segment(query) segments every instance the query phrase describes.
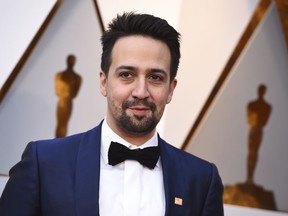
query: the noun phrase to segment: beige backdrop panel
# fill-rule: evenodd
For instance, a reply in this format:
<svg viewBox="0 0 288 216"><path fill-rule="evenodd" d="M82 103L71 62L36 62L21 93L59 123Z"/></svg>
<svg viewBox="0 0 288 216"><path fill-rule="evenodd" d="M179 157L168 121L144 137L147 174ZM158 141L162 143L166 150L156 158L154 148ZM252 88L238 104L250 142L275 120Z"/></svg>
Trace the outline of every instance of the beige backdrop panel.
<svg viewBox="0 0 288 216"><path fill-rule="evenodd" d="M274 191L278 209L288 211L288 190L287 186L288 178L288 156L287 158L288 146L287 144L288 136L287 130L288 126L288 101L287 97L288 87L288 60L287 50L276 6L272 5L237 62L214 102L206 117L203 121L189 144L187 151L193 153L216 163L220 171L224 184L233 184L246 181L246 161L248 150L248 132L249 128L246 119L246 108L248 103L258 97L257 92L259 84L264 83L267 87L267 91L264 98L272 105L273 109L269 120L265 128L262 143L259 152L259 160L256 168L255 177L255 182L265 187L265 189Z"/></svg>
<svg viewBox="0 0 288 216"><path fill-rule="evenodd" d="M226 0L210 1L188 0L183 0L179 20L179 29L182 36L181 50L182 56L180 63L179 71L177 76L178 82L172 101L167 107L164 122L164 131L163 136L175 146L181 147L212 89L226 64L252 16L258 4L259 0L248 0L234 1Z"/></svg>
<svg viewBox="0 0 288 216"><path fill-rule="evenodd" d="M0 57L1 61L0 68L0 89L4 84L6 80L26 50L32 40L52 9L56 2L56 0L47 0L43 1L33 0L27 0L23 1L0 1L0 15L1 13L0 26L1 26L0 31L1 38L0 43Z"/></svg>
<svg viewBox="0 0 288 216"><path fill-rule="evenodd" d="M31 140L54 138L56 123L56 110L57 98L55 94L54 80L56 72L66 69L66 56L73 53L77 58L74 70L82 76L82 84L77 97L74 101L74 106L68 129L68 134L84 131L93 127L102 119L105 113L106 103L99 91L98 77L98 73L100 69L100 61L101 47L100 40L101 32L94 4L92 0L79 1L77 0L68 0L63 2L48 26L42 37L35 48L6 96L0 106L0 135L1 139L0 146L0 173L7 174L12 165L19 161L22 152L27 143Z"/></svg>

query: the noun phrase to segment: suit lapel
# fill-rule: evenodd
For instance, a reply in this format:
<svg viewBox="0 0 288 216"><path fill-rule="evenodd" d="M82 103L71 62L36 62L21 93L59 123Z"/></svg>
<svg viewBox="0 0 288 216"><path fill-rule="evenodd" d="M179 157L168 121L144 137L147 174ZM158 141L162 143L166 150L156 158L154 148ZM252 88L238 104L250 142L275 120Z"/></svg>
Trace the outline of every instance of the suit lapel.
<svg viewBox="0 0 288 216"><path fill-rule="evenodd" d="M172 147L159 137L159 142L161 159L163 171L163 176L165 195L166 207L165 216L169 216L178 215L186 215L184 206L181 206L185 203L185 198L184 196L185 192L183 186L183 173L181 173L181 168L178 163L179 161L176 160L177 156L173 150L173 147Z"/></svg>
<svg viewBox="0 0 288 216"><path fill-rule="evenodd" d="M77 215L90 216L99 216L99 187L100 165L100 154L101 132L101 124L93 129L85 133L82 138L79 146L79 150L77 159L75 184L76 186L76 207Z"/></svg>

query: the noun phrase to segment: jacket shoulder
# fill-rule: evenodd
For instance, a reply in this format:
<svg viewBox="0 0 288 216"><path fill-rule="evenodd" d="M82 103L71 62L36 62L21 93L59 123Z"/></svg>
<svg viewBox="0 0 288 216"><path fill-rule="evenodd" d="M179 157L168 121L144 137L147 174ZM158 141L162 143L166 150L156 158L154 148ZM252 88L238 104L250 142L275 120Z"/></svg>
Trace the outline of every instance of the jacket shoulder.
<svg viewBox="0 0 288 216"><path fill-rule="evenodd" d="M173 158L179 162L189 165L194 164L197 166L206 166L210 167L211 165L211 163L206 160L201 158L197 156L180 149L170 144L163 140L162 141L163 147L163 151L164 151L171 156L173 156Z"/></svg>
<svg viewBox="0 0 288 216"><path fill-rule="evenodd" d="M63 157L64 158L72 157L73 158L77 157L78 152L80 148L85 148L97 144L97 140L100 140L101 132L101 128L99 125L94 128L87 131L61 138L48 139L44 140L33 141L28 144L27 149L29 145L36 153L39 160L44 160L53 158L56 160L63 161Z"/></svg>

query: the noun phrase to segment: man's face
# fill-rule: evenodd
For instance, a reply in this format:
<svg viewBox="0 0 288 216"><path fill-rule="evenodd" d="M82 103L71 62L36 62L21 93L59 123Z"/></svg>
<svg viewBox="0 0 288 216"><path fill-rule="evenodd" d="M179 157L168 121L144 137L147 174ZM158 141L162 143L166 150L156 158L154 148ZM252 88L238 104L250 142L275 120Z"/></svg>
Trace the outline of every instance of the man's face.
<svg viewBox="0 0 288 216"><path fill-rule="evenodd" d="M170 68L171 56L168 46L164 43L158 40L153 39L149 37L137 36L127 36L117 40L113 48L111 55L112 59L107 78L103 72L100 72L101 92L107 99L108 106L107 115L107 122L114 131L124 138L127 136L135 136L152 134L157 124L160 120L164 111L166 105L171 101L174 89L176 85L176 80L170 81Z"/></svg>

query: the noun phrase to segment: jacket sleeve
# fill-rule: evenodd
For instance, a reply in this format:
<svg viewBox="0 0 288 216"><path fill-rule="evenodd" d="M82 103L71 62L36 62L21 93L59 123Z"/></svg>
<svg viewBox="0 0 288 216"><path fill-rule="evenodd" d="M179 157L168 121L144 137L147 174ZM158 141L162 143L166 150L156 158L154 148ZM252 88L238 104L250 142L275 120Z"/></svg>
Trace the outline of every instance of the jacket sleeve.
<svg viewBox="0 0 288 216"><path fill-rule="evenodd" d="M0 216L32 216L41 215L40 211L39 184L39 177L37 155L37 145L31 142L27 146L22 156L21 161L17 163L14 167L12 167L9 173L10 177L5 187L0 200Z"/></svg>
<svg viewBox="0 0 288 216"><path fill-rule="evenodd" d="M215 165L213 163L212 166L212 174L211 181L206 199L203 211L202 216L222 216L224 215L223 208L223 185L217 169Z"/></svg>

